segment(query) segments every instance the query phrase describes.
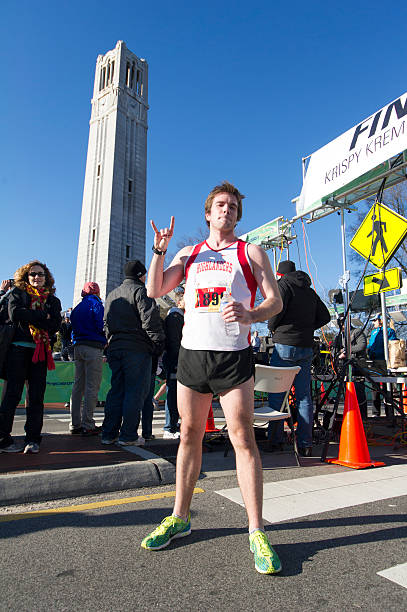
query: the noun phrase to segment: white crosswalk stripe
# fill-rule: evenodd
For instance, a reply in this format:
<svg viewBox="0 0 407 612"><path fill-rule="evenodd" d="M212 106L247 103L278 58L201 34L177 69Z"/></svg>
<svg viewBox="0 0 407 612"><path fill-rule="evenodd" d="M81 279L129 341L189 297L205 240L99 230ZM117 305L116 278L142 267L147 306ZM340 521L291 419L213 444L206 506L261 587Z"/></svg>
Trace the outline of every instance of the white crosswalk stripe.
<svg viewBox="0 0 407 612"><path fill-rule="evenodd" d="M350 471L269 483L264 485L263 506L263 517L270 523L276 523L292 519L381 500L400 496L407 495L407 465L394 465L375 469ZM240 505L244 505L239 488L219 490L215 492Z"/></svg>
<svg viewBox="0 0 407 612"><path fill-rule="evenodd" d="M378 575L383 577L407 589L407 563L403 563L381 571L377 572Z"/></svg>

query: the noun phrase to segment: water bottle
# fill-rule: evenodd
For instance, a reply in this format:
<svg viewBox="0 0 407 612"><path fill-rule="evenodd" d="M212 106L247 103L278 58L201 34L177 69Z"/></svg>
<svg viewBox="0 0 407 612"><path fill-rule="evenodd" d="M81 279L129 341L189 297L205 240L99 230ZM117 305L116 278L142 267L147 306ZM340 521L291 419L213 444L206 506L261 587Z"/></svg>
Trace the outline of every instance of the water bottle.
<svg viewBox="0 0 407 612"><path fill-rule="evenodd" d="M225 327L226 335L231 336L238 336L240 333L239 323L236 321L231 322L227 321L229 322L225 322ZM221 312L224 310L225 306L234 301L231 295L230 290L224 290L221 301Z"/></svg>

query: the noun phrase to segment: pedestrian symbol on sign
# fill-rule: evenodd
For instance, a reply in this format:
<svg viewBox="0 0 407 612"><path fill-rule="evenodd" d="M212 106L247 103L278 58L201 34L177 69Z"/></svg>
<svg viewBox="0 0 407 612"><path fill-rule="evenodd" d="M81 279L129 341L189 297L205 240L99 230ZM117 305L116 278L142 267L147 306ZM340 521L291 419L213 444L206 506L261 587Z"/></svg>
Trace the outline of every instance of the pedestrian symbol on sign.
<svg viewBox="0 0 407 612"><path fill-rule="evenodd" d="M377 215L372 215L373 227L371 232L367 236L367 238L374 234L376 234L373 240L372 251L371 255L374 257L378 243L380 242L382 252L387 254L387 247L384 239L384 235L383 235L386 231L386 223L379 220L377 220Z"/></svg>
<svg viewBox="0 0 407 612"><path fill-rule="evenodd" d="M407 233L407 220L396 212L381 203L376 202L371 208L356 232L350 243L351 247L375 266L380 269L384 268L390 260L397 249L401 244Z"/></svg>

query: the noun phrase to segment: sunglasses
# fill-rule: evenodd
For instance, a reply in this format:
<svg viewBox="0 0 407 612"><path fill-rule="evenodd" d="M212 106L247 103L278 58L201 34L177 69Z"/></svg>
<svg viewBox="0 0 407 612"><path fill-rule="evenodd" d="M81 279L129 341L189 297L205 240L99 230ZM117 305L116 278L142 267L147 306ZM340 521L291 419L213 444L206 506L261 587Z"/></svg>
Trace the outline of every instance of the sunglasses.
<svg viewBox="0 0 407 612"><path fill-rule="evenodd" d="M45 277L45 273L43 272L29 272L29 274L27 274L31 277L35 277L36 276L41 277Z"/></svg>

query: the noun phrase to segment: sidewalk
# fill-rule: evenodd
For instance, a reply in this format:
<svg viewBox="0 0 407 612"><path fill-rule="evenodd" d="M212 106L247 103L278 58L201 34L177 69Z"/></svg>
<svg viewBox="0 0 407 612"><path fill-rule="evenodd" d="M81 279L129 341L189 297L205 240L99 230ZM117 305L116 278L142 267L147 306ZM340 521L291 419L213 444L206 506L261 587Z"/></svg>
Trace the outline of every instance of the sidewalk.
<svg viewBox="0 0 407 612"><path fill-rule="evenodd" d="M0 504L6 505L46 500L175 483L175 460L179 441L163 439L164 410L154 412L153 429L156 439L148 442L144 447L130 447L126 449L113 445L102 445L99 436L73 436L69 434L69 410L62 404L47 404L45 413L43 435L40 453L36 455L12 454L0 453ZM202 471L207 475L235 474L235 458L233 450L224 458L224 443L216 441L203 447L203 460ZM266 442L261 440L259 445L264 470L296 466L293 451L266 453ZM371 421L365 431L370 438L374 428L376 437L369 449L372 458L390 454L394 445L379 438L390 433L385 431L384 420L379 420L384 422ZM13 435L20 440L24 432L25 410L20 408L16 417ZM314 448L314 457L302 459L302 465L320 464L321 445ZM215 420L218 427L224 422L220 409L215 407ZM329 457L335 457L338 453L338 443L331 443ZM98 425L103 417L103 409L98 409L95 415ZM405 455L405 447L399 450Z"/></svg>
<svg viewBox="0 0 407 612"><path fill-rule="evenodd" d="M142 460L142 458L128 452L115 445L101 446L100 436L84 437L61 433L48 433L43 436L39 454L29 454L20 453L1 453L0 474L17 474L49 470L53 471L70 468L79 468L95 466L115 465Z"/></svg>
<svg viewBox="0 0 407 612"><path fill-rule="evenodd" d="M39 454L10 453L0 453L0 504L12 504L39 501L111 491L154 486L175 482L175 468L174 463L165 458L175 459L178 445L177 441L158 438L141 447L122 448L116 445L102 445L99 436L74 436L69 433L69 410L62 404L47 404L45 408L43 435ZM24 432L25 410L21 405L17 411L12 435L16 441L22 440ZM154 419L157 436L162 434L164 411L157 411ZM99 425L104 410L99 408L95 416Z"/></svg>

